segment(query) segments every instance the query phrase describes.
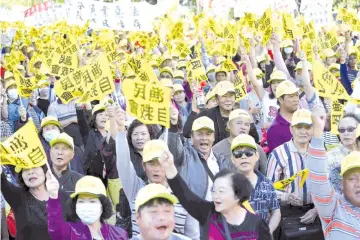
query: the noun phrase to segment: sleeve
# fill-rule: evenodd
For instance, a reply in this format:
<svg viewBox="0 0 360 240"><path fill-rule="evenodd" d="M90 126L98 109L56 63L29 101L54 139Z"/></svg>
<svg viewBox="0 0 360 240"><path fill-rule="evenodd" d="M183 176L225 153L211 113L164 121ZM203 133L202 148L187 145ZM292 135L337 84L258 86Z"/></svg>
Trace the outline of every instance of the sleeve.
<svg viewBox="0 0 360 240"><path fill-rule="evenodd" d="M267 166L266 175L270 181L274 183L275 182L281 180L281 176L283 175L283 171L281 163L276 151L274 151L270 154L269 159ZM281 199L282 195L284 192L283 191L279 191L274 189L276 191L277 199Z"/></svg>
<svg viewBox="0 0 360 240"><path fill-rule="evenodd" d="M127 140L125 132L118 132L116 139L116 163L119 176L121 182L126 196L128 198L129 202L135 199L138 192L145 184L142 179L138 177L131 161L129 149Z"/></svg>
<svg viewBox="0 0 360 240"><path fill-rule="evenodd" d="M178 132L174 132L173 133L172 128L170 128L168 134L168 143L169 151L173 154L176 167L178 167L182 165L184 157L184 150L182 142L180 138L180 134Z"/></svg>
<svg viewBox="0 0 360 240"><path fill-rule="evenodd" d="M258 227L258 231L259 237L258 239L265 240L271 240L273 239L270 233L270 230L268 225L262 218L261 220Z"/></svg>
<svg viewBox="0 0 360 240"><path fill-rule="evenodd" d="M204 225L212 208L212 203L202 199L192 192L179 174L178 174L172 179L168 179L168 183L175 196L179 199L180 204L184 207L187 212L197 220L198 220L201 225Z"/></svg>
<svg viewBox="0 0 360 240"><path fill-rule="evenodd" d="M272 182L269 182L270 199L269 200L271 201L268 207L269 212L270 211L278 209L280 209L280 207L276 191L272 184Z"/></svg>
<svg viewBox="0 0 360 240"><path fill-rule="evenodd" d="M275 50L274 53L274 62L277 70L283 71L286 75L288 80L289 80L295 83L295 81L291 76L282 57L281 52L279 50Z"/></svg>
<svg viewBox="0 0 360 240"><path fill-rule="evenodd" d="M49 105L48 109L47 116L52 116L58 118L56 111L56 108L54 104L53 103Z"/></svg>
<svg viewBox="0 0 360 240"><path fill-rule="evenodd" d="M209 58L206 51L205 45L202 41L201 43L201 47L202 59L203 64L205 68L205 71L207 67L210 63Z"/></svg>
<svg viewBox="0 0 360 240"><path fill-rule="evenodd" d="M271 125L267 132L267 143L268 141L269 152L271 152L277 147L282 144L278 144L280 143L280 133L275 132L273 127Z"/></svg>
<svg viewBox="0 0 360 240"><path fill-rule="evenodd" d="M316 89L314 89L314 93L311 99L310 100L306 99L309 107L309 110L311 110L315 107L318 106L322 106L323 108L323 105L318 94Z"/></svg>
<svg viewBox="0 0 360 240"><path fill-rule="evenodd" d="M53 240L70 239L70 227L69 223L68 223L63 220L62 213L62 208L60 200L60 196L56 199L51 199L50 197L47 203L48 226L48 231L51 239Z"/></svg>
<svg viewBox="0 0 360 240"><path fill-rule="evenodd" d="M185 138L189 138L191 137L191 133L192 125L195 120L196 119L198 114L197 113L192 111L190 115L188 117L183 129L183 134Z"/></svg>
<svg viewBox="0 0 360 240"><path fill-rule="evenodd" d="M76 113L78 121L79 129L83 139L84 139L88 136L90 129L85 113L86 110L82 109L76 109Z"/></svg>
<svg viewBox="0 0 360 240"><path fill-rule="evenodd" d="M340 70L341 82L348 94L351 95L353 91L350 80L349 80L347 68L346 64L340 64Z"/></svg>
<svg viewBox="0 0 360 240"><path fill-rule="evenodd" d="M196 219L195 219L189 214L188 213L186 218L185 225L184 235L188 237L193 240L200 240L200 229L199 224Z"/></svg>
<svg viewBox="0 0 360 240"><path fill-rule="evenodd" d="M16 186L8 181L4 172L2 173L1 174L1 191L6 201L12 208L16 208L22 204L22 200L21 196L23 191L20 187Z"/></svg>
<svg viewBox="0 0 360 240"><path fill-rule="evenodd" d="M325 221L326 219L330 218L335 210L338 196L335 192L329 181L327 174L327 162L326 151L324 147L324 142L322 138L312 138L311 142L308 149L308 158L306 158L306 165L309 169L309 173L308 177L307 184L312 195L313 200L316 208L321 219Z"/></svg>

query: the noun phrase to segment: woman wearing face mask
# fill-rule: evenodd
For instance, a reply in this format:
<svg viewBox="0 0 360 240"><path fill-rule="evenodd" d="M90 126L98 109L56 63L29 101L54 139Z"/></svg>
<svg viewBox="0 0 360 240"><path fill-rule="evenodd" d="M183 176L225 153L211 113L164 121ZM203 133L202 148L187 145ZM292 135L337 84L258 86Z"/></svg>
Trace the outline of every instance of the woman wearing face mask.
<svg viewBox="0 0 360 240"><path fill-rule="evenodd" d="M174 84L174 92L173 97L175 101L175 105L177 109L179 109L180 116L182 121L182 129L184 126L188 116L190 115L192 106L192 103L187 101L187 99L183 86L179 84Z"/></svg>
<svg viewBox="0 0 360 240"><path fill-rule="evenodd" d="M329 179L334 187L335 191L341 194L342 190L341 181L342 179L340 175L340 170L341 163L345 156L354 151L358 151L360 150L357 145L356 140L356 130L360 123L360 119L356 115L352 114L345 114L343 118L340 121L338 127L340 142L341 142L339 146L333 149L327 153Z"/></svg>
<svg viewBox="0 0 360 240"><path fill-rule="evenodd" d="M158 162L166 169L166 176L169 184L174 194L179 200L181 204L185 209L190 214L198 221L203 231L203 239L207 239L228 240L241 238L243 236L249 239L266 240L272 239L267 223L264 220L248 211L244 204L250 197L252 190L252 185L246 177L236 170L225 169L221 171L214 176L214 183L211 191L212 197L211 203L199 197L191 191L176 169L173 157L170 152L165 152Z"/></svg>
<svg viewBox="0 0 360 240"><path fill-rule="evenodd" d="M27 169L21 169L18 176L19 178L18 182L20 186L16 186L8 181L4 171L1 175L1 191L6 201L13 210L16 221L16 240L39 239L49 240L51 239L48 232L46 205L49 198L49 194L45 185L45 174L47 170L46 164L38 167Z"/></svg>
<svg viewBox="0 0 360 240"><path fill-rule="evenodd" d="M50 104L49 99L50 87L49 89L50 84L48 81L44 80L40 80L37 85L38 87L38 93L37 106L43 111L45 115L47 115L47 111Z"/></svg>
<svg viewBox="0 0 360 240"><path fill-rule="evenodd" d="M206 74L208 79L209 79L210 83L215 84L216 84L215 71L215 67L213 65L209 65L206 70Z"/></svg>
<svg viewBox="0 0 360 240"><path fill-rule="evenodd" d="M45 152L46 153L49 165L52 166L52 162L50 156L50 148L51 150L50 142L59 135L62 131L58 119L52 116L44 117L41 123L41 128L39 132L39 137ZM81 163L82 156L83 152L82 151L79 147L75 146L74 147L74 153L75 151L74 157L72 161L70 161L70 169L81 174L85 174L84 173Z"/></svg>
<svg viewBox="0 0 360 240"><path fill-rule="evenodd" d="M293 40L286 39L288 40L284 40L282 44L283 45L282 52L282 56L288 70L290 74L294 79L295 77L295 75L294 70L296 66L297 63L301 60L297 58L294 52L294 45L292 41Z"/></svg>
<svg viewBox="0 0 360 240"><path fill-rule="evenodd" d="M70 206L72 213L82 221L74 222L65 222L61 216L62 208L59 196L59 183L49 172L46 176L47 179L46 186L49 192L49 200L47 205L48 223L48 230L52 240L57 240L70 239L76 240L80 239L105 240L127 240L128 238L126 232L121 228L106 224L104 221L112 216L112 205L110 201L106 196L106 191L105 187L100 179L92 176L85 176L76 183L75 192L70 196L72 199Z"/></svg>

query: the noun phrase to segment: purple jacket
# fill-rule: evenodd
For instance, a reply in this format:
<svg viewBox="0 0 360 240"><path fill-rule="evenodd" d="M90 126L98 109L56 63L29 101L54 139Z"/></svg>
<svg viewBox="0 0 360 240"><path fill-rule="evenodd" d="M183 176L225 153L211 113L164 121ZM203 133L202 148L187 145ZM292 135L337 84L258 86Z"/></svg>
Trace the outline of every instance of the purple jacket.
<svg viewBox="0 0 360 240"><path fill-rule="evenodd" d="M287 120L283 118L279 112L278 112L277 116L276 116L272 122L272 123L267 132L267 143L268 141L269 152L271 152L277 147L291 140L292 136L290 129L290 124Z"/></svg>
<svg viewBox="0 0 360 240"><path fill-rule="evenodd" d="M91 234L89 229L86 225L79 221L75 223L71 222L64 222L62 215L62 208L60 203L60 199L53 199L49 198L47 205L48 221L48 231L50 236L52 240L61 240L65 239L70 240L88 240L92 239ZM126 240L128 239L126 231L118 227L113 226L103 223L101 229L102 236L104 237L104 240Z"/></svg>

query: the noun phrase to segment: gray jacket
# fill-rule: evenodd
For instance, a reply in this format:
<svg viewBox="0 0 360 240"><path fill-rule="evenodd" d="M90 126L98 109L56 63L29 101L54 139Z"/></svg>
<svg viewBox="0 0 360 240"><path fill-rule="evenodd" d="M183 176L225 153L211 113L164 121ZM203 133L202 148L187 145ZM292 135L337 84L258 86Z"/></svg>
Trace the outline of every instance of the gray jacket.
<svg viewBox="0 0 360 240"><path fill-rule="evenodd" d="M197 194L201 198L205 199L208 187L208 174L205 169L201 161L205 161L203 155L195 149L195 147L187 142L183 145L180 140L180 136L178 136L177 145L177 154L182 154L173 157L180 174L189 187L193 193ZM213 152L218 164L220 170L227 168L236 168L230 160L225 158L223 155ZM169 136L176 133L170 133L169 131ZM169 146L176 143L170 143L169 141ZM177 138L171 136L173 140Z"/></svg>

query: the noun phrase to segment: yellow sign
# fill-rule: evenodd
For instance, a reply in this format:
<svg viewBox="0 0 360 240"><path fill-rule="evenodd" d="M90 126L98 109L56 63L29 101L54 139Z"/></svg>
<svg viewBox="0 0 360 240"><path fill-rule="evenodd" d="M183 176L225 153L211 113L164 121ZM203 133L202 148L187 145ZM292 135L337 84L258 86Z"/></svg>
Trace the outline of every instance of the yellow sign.
<svg viewBox="0 0 360 240"><path fill-rule="evenodd" d="M12 54L8 55L10 56L6 56L4 57L5 61L5 67L8 71L12 71L19 62L17 58Z"/></svg>
<svg viewBox="0 0 360 240"><path fill-rule="evenodd" d="M180 58L185 59L189 54L190 56L191 51L185 43L182 42L178 44L175 48L175 53L178 53L180 56Z"/></svg>
<svg viewBox="0 0 360 240"><path fill-rule="evenodd" d="M187 70L188 78L191 79L198 81L206 81L207 79L204 66L203 65L200 59L201 58L196 58L194 59L193 59L187 63Z"/></svg>
<svg viewBox="0 0 360 240"><path fill-rule="evenodd" d="M302 188L304 184L309 173L309 171L307 168L297 173L291 177L287 179L275 182L274 185L273 185L276 190L285 190L287 186L291 184L297 177L300 177L301 181L300 184L300 188Z"/></svg>
<svg viewBox="0 0 360 240"><path fill-rule="evenodd" d="M332 101L331 112L331 133L337 135L339 134L338 130L338 126L339 122L342 118L344 114L344 105L342 105L338 100L334 100Z"/></svg>
<svg viewBox="0 0 360 240"><path fill-rule="evenodd" d="M244 76L241 70L239 71L238 71L236 75L234 80L235 94L235 101L238 101L246 97L246 93L245 80Z"/></svg>
<svg viewBox="0 0 360 240"><path fill-rule="evenodd" d="M292 16L288 13L284 13L283 16L283 27L285 34L284 39L288 39L295 40L295 36L294 29L295 31L294 22Z"/></svg>
<svg viewBox="0 0 360 240"><path fill-rule="evenodd" d="M158 82L158 79L156 75L149 64L145 61L142 63L142 67L136 76L136 79L141 81L143 82L147 82L154 83Z"/></svg>
<svg viewBox="0 0 360 240"><path fill-rule="evenodd" d="M8 164L16 166L20 168L28 168L26 169L42 166L46 164L47 158L44 150L37 133L36 127L32 120L29 120L24 126L17 131L10 137L3 142L1 142L1 164ZM29 141L29 136L31 136L31 141Z"/></svg>
<svg viewBox="0 0 360 240"><path fill-rule="evenodd" d="M320 96L329 98L334 99L348 99L350 98L342 84L336 79L334 75L329 72L324 66L324 65L316 60L314 60L313 65L313 77L315 88L317 89Z"/></svg>
<svg viewBox="0 0 360 240"><path fill-rule="evenodd" d="M14 69L14 79L15 77L17 87L19 91L19 95L23 96L24 97L29 97L35 87L35 83L33 82L31 78L25 78L18 70Z"/></svg>
<svg viewBox="0 0 360 240"><path fill-rule="evenodd" d="M127 102L127 113L137 118L137 119L145 124L159 124L164 126L168 128L170 127L170 106L171 92L170 88L164 87L157 84L148 83L138 80L130 80L128 79L123 82L122 88Z"/></svg>
<svg viewBox="0 0 360 240"><path fill-rule="evenodd" d="M73 72L78 68L78 59L77 55L72 55L58 54L56 51L51 58L52 60L50 65L48 65L50 70L50 75L55 75L60 77L64 77Z"/></svg>

